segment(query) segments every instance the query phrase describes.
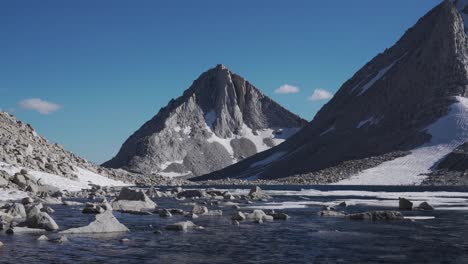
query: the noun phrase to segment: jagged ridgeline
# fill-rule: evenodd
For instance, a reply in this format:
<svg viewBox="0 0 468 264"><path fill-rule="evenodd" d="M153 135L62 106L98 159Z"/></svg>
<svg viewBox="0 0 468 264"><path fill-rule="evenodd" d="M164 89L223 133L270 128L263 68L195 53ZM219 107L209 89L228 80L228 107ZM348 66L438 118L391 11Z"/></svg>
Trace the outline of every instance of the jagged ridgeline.
<svg viewBox="0 0 468 264"><path fill-rule="evenodd" d="M396 44L375 57L342 86L330 102L325 105L308 125L283 144L224 169L196 179L201 180L231 178L246 178L275 179L288 177L289 183L329 183L338 182L344 184L416 184L424 180L424 174L431 172L435 164L460 145L468 141L468 39L466 34L468 17L468 0L451 1L447 0L433 9L408 30Z"/></svg>
<svg viewBox="0 0 468 264"><path fill-rule="evenodd" d="M221 64L201 75L181 97L171 101L137 131L127 139L116 156L102 165L112 168L120 168L144 174L158 174L167 177L201 175L223 168L257 153L268 149L277 145L297 132L307 122L296 115L285 109L268 97L239 75L233 73Z"/></svg>

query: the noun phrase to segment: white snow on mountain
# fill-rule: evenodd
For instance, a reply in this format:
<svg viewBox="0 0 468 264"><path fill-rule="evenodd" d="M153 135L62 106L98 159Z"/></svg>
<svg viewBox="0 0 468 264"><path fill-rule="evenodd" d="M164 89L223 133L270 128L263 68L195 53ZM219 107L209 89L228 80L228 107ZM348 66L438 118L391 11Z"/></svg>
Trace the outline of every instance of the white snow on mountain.
<svg viewBox="0 0 468 264"><path fill-rule="evenodd" d="M460 145L468 141L468 98L462 97L455 97L457 102L452 105L449 113L428 127L425 131L432 136L431 141L423 146L413 149L409 155L385 162L378 166L370 169L365 170L354 176L336 183L336 185L410 185L419 184L427 177L423 175L429 173L434 165Z"/></svg>
<svg viewBox="0 0 468 264"><path fill-rule="evenodd" d="M102 186L126 186L130 185L121 181L116 181L100 175L85 169L75 167L76 171L77 181L56 175L38 171L28 170L31 177L43 184L51 185L60 189L60 190L77 191L88 188L90 183ZM18 172L23 168L17 167L6 163L0 162L0 169L6 171L8 174L13 175Z"/></svg>
<svg viewBox="0 0 468 264"><path fill-rule="evenodd" d="M375 116L372 116L358 123L357 127L355 128L359 128L358 129L364 126L368 125L370 126L375 125L379 123L381 119L376 118Z"/></svg>

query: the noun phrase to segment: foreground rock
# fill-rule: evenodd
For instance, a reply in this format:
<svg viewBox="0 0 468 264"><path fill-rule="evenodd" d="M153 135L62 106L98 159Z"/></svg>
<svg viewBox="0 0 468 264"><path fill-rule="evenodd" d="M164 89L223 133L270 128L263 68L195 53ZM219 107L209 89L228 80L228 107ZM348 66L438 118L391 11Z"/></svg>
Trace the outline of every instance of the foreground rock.
<svg viewBox="0 0 468 264"><path fill-rule="evenodd" d="M414 209L425 211L430 211L434 210L434 209L430 204L426 202L422 202L419 206Z"/></svg>
<svg viewBox="0 0 468 264"><path fill-rule="evenodd" d="M141 212L150 211L154 210L157 204L152 201L146 194L139 190L134 190L126 187L121 190L117 199L112 202L112 206L113 210L124 212Z"/></svg>
<svg viewBox="0 0 468 264"><path fill-rule="evenodd" d="M343 219L346 215L345 213L337 211L331 210L323 210L318 213L321 217L343 217Z"/></svg>
<svg viewBox="0 0 468 264"><path fill-rule="evenodd" d="M24 227L20 227L16 226L16 227L9 228L6 232L8 234L14 234L31 233L33 234L38 233L45 233L46 231L45 229L33 228Z"/></svg>
<svg viewBox="0 0 468 264"><path fill-rule="evenodd" d="M171 224L165 227L166 230L175 231L186 231L199 228L201 227L196 226L193 222L189 221L181 221L183 222L179 222L172 224Z"/></svg>
<svg viewBox="0 0 468 264"><path fill-rule="evenodd" d="M83 227L73 228L59 232L65 234L74 234L97 233L106 233L123 232L127 232L130 230L118 221L114 216L111 211L107 211L103 213L96 215L96 219L88 225Z"/></svg>
<svg viewBox="0 0 468 264"><path fill-rule="evenodd" d="M260 223L264 221L272 221L274 220L273 216L272 216L265 214L265 212L261 210L255 210L251 213L246 214L246 219L249 220Z"/></svg>
<svg viewBox="0 0 468 264"><path fill-rule="evenodd" d="M27 227L32 228L37 228L44 229L48 231L54 231L59 229L59 227L55 221L45 212L40 211L41 207L37 206L31 208L27 215L27 219L24 223Z"/></svg>

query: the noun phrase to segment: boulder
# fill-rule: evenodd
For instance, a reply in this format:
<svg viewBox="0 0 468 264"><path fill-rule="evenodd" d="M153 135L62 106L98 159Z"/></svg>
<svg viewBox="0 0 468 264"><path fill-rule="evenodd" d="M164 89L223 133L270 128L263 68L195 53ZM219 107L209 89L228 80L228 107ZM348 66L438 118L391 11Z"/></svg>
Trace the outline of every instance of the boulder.
<svg viewBox="0 0 468 264"><path fill-rule="evenodd" d="M31 233L42 233L46 232L46 230L37 228L33 228L23 227L16 226L11 228L10 228L7 230L6 231L7 234L14 234Z"/></svg>
<svg viewBox="0 0 468 264"><path fill-rule="evenodd" d="M26 197L22 199L21 202L24 206L25 205L33 203L35 201L30 197Z"/></svg>
<svg viewBox="0 0 468 264"><path fill-rule="evenodd" d="M330 210L321 210L318 214L319 216L324 217L344 217L347 216L343 213L338 211Z"/></svg>
<svg viewBox="0 0 468 264"><path fill-rule="evenodd" d="M13 178L12 181L13 183L17 185L21 188L26 188L28 184L28 180L26 179L25 175L20 173L16 173Z"/></svg>
<svg viewBox="0 0 468 264"><path fill-rule="evenodd" d="M124 187L120 192L116 200L112 201L112 206L113 210L124 212L133 212L146 211L150 211L154 210L157 205L144 193L142 191L130 189L131 188Z"/></svg>
<svg viewBox="0 0 468 264"><path fill-rule="evenodd" d="M48 231L52 231L60 229L59 228L59 227L56 223L47 213L43 212L41 212L39 207L33 207L28 213L26 220L23 224L30 228L37 228L44 229Z"/></svg>
<svg viewBox="0 0 468 264"><path fill-rule="evenodd" d="M194 198L198 197L198 198L207 196L206 195L206 192L202 190L184 190L186 191L179 192L177 195L178 198Z"/></svg>
<svg viewBox="0 0 468 264"><path fill-rule="evenodd" d="M255 222L272 221L273 221L273 217L265 214L262 210L254 210L252 213L246 214L246 218L247 220L251 220Z"/></svg>
<svg viewBox="0 0 468 264"><path fill-rule="evenodd" d="M104 212L105 210L105 209L101 207L102 206L92 203L86 203L85 208L83 208L82 213L85 214L99 214Z"/></svg>
<svg viewBox="0 0 468 264"><path fill-rule="evenodd" d="M270 215L272 216L274 220L287 220L289 219L289 215L288 215L284 213L274 213Z"/></svg>
<svg viewBox="0 0 468 264"><path fill-rule="evenodd" d="M48 241L49 239L46 235L42 235L38 237L37 240L40 241Z"/></svg>
<svg viewBox="0 0 468 264"><path fill-rule="evenodd" d="M408 200L404 198L401 198L400 196L399 201L399 209L402 210L412 210L413 204L413 203Z"/></svg>
<svg viewBox="0 0 468 264"><path fill-rule="evenodd" d="M170 211L166 209L161 210L159 212L159 216L162 217L172 217L172 215Z"/></svg>
<svg viewBox="0 0 468 264"><path fill-rule="evenodd" d="M371 212L358 213L354 214L350 214L346 216L348 219L355 220L369 220L373 221L390 220L400 220L404 219L403 215L400 212L396 211L369 211Z"/></svg>
<svg viewBox="0 0 468 264"><path fill-rule="evenodd" d="M265 194L261 188L257 186L253 187L252 187L248 195L250 199L254 200L258 200L271 199L271 197L270 196Z"/></svg>
<svg viewBox="0 0 468 264"><path fill-rule="evenodd" d="M236 221L242 221L246 219L246 216L241 212L240 211L233 213L231 216L231 220Z"/></svg>
<svg viewBox="0 0 468 264"><path fill-rule="evenodd" d="M189 230L198 228L193 222L189 221L181 221L183 222L179 222L172 224L171 224L165 227L166 230L177 231L184 231L184 232Z"/></svg>
<svg viewBox="0 0 468 264"><path fill-rule="evenodd" d="M15 203L14 202L6 211L6 213L10 215L14 218L26 218L27 215L26 214L25 208L23 204Z"/></svg>
<svg viewBox="0 0 468 264"><path fill-rule="evenodd" d="M209 212L208 208L206 206L196 205L194 206L193 207L191 212L194 214L201 215L205 214Z"/></svg>
<svg viewBox="0 0 468 264"><path fill-rule="evenodd" d="M430 205L430 204L426 202L421 202L423 203L420 203L418 207L414 208L416 209L426 211L431 211L435 209Z"/></svg>
<svg viewBox="0 0 468 264"><path fill-rule="evenodd" d="M96 233L104 233L125 232L129 232L128 228L119 222L114 216L111 211L106 211L101 214L97 214L95 220L88 225L83 227L73 228L66 230L59 232L65 234L73 234Z"/></svg>
<svg viewBox="0 0 468 264"><path fill-rule="evenodd" d="M203 214L203 216L222 216L223 214L224 213L220 210L209 210L209 211Z"/></svg>

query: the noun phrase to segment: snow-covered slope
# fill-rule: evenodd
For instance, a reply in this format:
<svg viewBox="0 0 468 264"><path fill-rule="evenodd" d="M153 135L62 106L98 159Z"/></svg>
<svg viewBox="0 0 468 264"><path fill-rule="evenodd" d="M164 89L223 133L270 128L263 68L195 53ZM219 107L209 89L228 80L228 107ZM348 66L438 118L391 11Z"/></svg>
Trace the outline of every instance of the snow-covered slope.
<svg viewBox="0 0 468 264"><path fill-rule="evenodd" d="M112 168L122 168L146 174L155 174L170 177L201 175L223 168L255 154L266 150L281 143L294 134L307 122L288 111L266 96L242 77L232 72L223 65L218 65L200 76L182 96L169 102L168 106L160 110L156 116L146 123L125 142L117 155L103 165Z"/></svg>
<svg viewBox="0 0 468 264"><path fill-rule="evenodd" d="M364 171L348 179L335 183L338 185L409 185L421 183L425 178L425 174L429 173L440 160L459 146L468 140L468 98L462 97L456 97L457 102L452 105L449 114L441 118L427 128L427 131L432 137L430 142L420 147L413 149L409 155L386 162L376 167Z"/></svg>
<svg viewBox="0 0 468 264"><path fill-rule="evenodd" d="M76 171L76 179L71 179L61 176L53 174L40 171L28 170L28 174L35 180L41 184L53 186L59 188L60 190L77 191L90 188L89 184L93 184L101 186L127 186L130 184L119 181L113 180L103 176L97 174L88 170L77 167L75 167ZM15 166L0 162L0 169L6 172L12 176L16 173L20 172L23 168ZM12 199L10 195L8 199Z"/></svg>

